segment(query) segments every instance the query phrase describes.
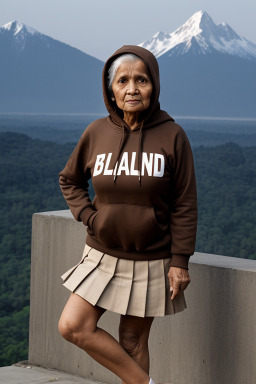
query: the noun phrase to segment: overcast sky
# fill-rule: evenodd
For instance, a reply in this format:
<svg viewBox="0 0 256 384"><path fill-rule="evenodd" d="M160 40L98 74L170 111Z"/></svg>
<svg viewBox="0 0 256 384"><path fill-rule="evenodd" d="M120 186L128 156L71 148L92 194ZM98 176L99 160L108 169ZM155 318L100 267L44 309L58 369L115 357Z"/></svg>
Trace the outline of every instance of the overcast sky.
<svg viewBox="0 0 256 384"><path fill-rule="evenodd" d="M256 25L255 21L256 9L256 0L181 0L177 1L171 0L131 0L127 1L115 0L0 0L0 27L12 20L17 20L49 36L78 48L87 53L105 61L116 49L125 44L138 44L150 38L158 31L172 32L196 12L202 9L208 13L216 24L223 21L227 23L239 34L256 43Z"/></svg>

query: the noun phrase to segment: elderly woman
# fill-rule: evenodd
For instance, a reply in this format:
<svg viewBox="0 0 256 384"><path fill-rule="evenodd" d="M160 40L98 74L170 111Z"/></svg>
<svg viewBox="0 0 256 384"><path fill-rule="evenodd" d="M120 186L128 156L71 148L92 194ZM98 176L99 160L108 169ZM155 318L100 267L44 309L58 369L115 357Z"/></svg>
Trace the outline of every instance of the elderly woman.
<svg viewBox="0 0 256 384"><path fill-rule="evenodd" d="M103 70L103 96L109 115L93 122L86 129L60 175L61 189L75 219L87 226L86 242L81 261L62 276L64 286L70 290L71 294L59 321L59 331L64 338L87 352L91 357L120 377L124 384L146 384L155 382L149 376L149 362L148 337L154 317L176 314L186 308L184 292L190 281L188 270L189 257L193 254L195 245L197 220L196 184L191 147L184 131L169 114L160 109L159 98L160 89L158 64L153 54L139 46L123 46L108 59ZM119 342L104 330L96 326L106 309L120 314ZM91 177L96 196L91 202L88 192L88 181Z"/></svg>

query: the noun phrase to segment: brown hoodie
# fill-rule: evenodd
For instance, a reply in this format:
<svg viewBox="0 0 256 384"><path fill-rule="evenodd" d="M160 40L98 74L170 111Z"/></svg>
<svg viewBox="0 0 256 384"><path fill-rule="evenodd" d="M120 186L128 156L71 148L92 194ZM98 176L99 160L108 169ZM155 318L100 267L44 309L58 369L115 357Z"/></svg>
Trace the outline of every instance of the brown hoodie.
<svg viewBox="0 0 256 384"><path fill-rule="evenodd" d="M196 184L192 152L188 139L183 129L164 111L160 109L159 99L160 87L158 63L153 54L142 47L127 45L116 51L107 61L103 70L103 97L109 116L95 121L87 127L60 175L60 187L75 219L84 223L87 227L86 243L97 250L119 258L138 260L151 260L172 257L170 265L187 268L190 255L194 254L197 222L197 207ZM141 124L133 130L124 122L122 112L111 99L107 84L108 69L115 58L124 53L133 53L140 57L147 66L153 82L153 91L149 108L141 114ZM91 203L88 192L88 181L91 177L96 197Z"/></svg>

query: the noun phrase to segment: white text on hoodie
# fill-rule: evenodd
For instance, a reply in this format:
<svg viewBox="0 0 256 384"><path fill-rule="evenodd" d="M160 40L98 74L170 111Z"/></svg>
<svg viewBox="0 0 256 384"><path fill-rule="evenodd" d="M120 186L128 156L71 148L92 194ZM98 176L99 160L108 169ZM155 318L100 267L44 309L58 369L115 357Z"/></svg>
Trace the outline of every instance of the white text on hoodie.
<svg viewBox="0 0 256 384"><path fill-rule="evenodd" d="M109 168L110 160L111 162L112 153L104 154L106 153L99 154L96 159L94 168L93 177L97 176L103 173L103 175L120 175L122 171L126 175L132 175L137 176L139 173L135 166L136 152L133 152L129 163L128 152L123 152L122 156L119 162L117 162L114 170ZM142 177L147 171L148 176L158 177L162 177L164 173L165 164L165 160L163 154L154 153L150 153L142 152L141 165L141 173Z"/></svg>

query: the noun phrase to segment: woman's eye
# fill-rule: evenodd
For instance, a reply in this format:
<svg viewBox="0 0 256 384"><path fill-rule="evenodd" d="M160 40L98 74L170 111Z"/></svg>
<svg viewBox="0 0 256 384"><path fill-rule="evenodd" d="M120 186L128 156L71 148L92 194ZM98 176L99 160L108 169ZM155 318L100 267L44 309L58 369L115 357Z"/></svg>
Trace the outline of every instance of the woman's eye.
<svg viewBox="0 0 256 384"><path fill-rule="evenodd" d="M141 78L140 77L139 82L144 83L146 82L146 79L145 78Z"/></svg>
<svg viewBox="0 0 256 384"><path fill-rule="evenodd" d="M125 82L125 78L121 78L120 80L119 78L119 83L124 83Z"/></svg>

